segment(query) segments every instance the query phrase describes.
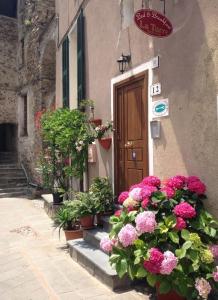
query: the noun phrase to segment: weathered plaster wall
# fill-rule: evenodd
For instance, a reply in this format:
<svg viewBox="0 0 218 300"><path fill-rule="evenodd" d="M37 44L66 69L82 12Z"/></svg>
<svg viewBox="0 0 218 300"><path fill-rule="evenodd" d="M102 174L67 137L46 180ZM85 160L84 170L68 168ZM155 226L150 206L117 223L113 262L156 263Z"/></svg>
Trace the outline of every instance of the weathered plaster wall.
<svg viewBox="0 0 218 300"><path fill-rule="evenodd" d="M17 123L17 112L16 114L17 104L16 98L17 80L16 58L17 52L17 40L18 36L17 31L17 20L3 16L0 16L0 123Z"/></svg>
<svg viewBox="0 0 218 300"><path fill-rule="evenodd" d="M170 104L170 117L161 119L162 130L160 139L154 143L154 157L150 157L154 162L154 174L163 178L180 173L200 176L205 182L208 188L209 204L218 216L218 205L216 199L218 192L218 162L217 158L218 142L217 117L218 71L218 20L217 16L218 4L216 0L195 0L191 1L183 0L167 0L167 17L173 22L174 32L170 37L162 39L149 37L139 30L130 18L125 18L122 10L119 5L120 1L116 0L111 1L94 0L86 2L84 12L85 18L86 70L87 98L95 99L95 115L105 121L110 119L111 107L111 96L110 83L112 78L119 74L117 60L122 53L132 55L131 68L148 61L155 56L160 55L160 68L155 70L153 82L162 82L162 93L160 97L154 97L153 101L160 98L169 98ZM112 150L107 152L98 147L98 161L96 165L89 167L90 177L97 176L112 175ZM158 0L144 2L145 6L158 10L162 10L162 2ZM66 19L60 18L61 37L67 28ZM133 0L134 11L141 8L142 0ZM62 1L58 1L60 11L66 9L62 7ZM59 60L58 67L61 73L61 64ZM60 83L58 88L60 96L61 85ZM60 61L61 56L59 51L58 57ZM68 20L68 26L72 20Z"/></svg>

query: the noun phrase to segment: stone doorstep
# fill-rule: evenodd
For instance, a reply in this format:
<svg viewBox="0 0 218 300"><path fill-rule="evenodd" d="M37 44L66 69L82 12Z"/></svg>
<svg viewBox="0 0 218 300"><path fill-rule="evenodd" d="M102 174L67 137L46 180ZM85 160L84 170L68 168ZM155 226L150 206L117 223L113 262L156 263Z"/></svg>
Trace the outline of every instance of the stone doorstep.
<svg viewBox="0 0 218 300"><path fill-rule="evenodd" d="M43 198L44 204L44 208L46 212L50 218L54 219L55 216L57 211L61 206L62 205L54 205L53 202L53 195L51 194L42 194L41 197Z"/></svg>
<svg viewBox="0 0 218 300"><path fill-rule="evenodd" d="M120 279L117 274L115 270L113 270L109 263L108 255L104 253L100 250L88 243L82 239L75 239L77 240L72 240L67 243L68 244L71 257L88 271L91 275L95 277L103 283L105 284L113 290L126 289L130 288L131 284L132 284L131 280L126 277Z"/></svg>
<svg viewBox="0 0 218 300"><path fill-rule="evenodd" d="M95 247L98 248L102 251L100 248L100 242L103 237L107 237L108 235L108 234L104 229L100 228L96 227L98 228L87 230L83 230L83 238L86 242Z"/></svg>

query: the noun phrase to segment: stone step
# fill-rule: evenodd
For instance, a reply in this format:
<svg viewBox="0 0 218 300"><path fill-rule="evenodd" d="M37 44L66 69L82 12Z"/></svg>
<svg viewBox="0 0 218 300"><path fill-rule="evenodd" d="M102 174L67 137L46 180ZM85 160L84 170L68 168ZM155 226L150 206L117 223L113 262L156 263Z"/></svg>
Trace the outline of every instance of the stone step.
<svg viewBox="0 0 218 300"><path fill-rule="evenodd" d="M14 163L10 163L6 164L0 164L0 170L3 169L11 169L18 168L18 165Z"/></svg>
<svg viewBox="0 0 218 300"><path fill-rule="evenodd" d="M104 229L100 228L96 228L94 229L88 230L84 230L83 233L83 239L89 244L95 247L100 249L100 242L103 237L107 237L108 235L108 234Z"/></svg>
<svg viewBox="0 0 218 300"><path fill-rule="evenodd" d="M24 185L20 187L10 187L0 188L0 193L10 193L17 192L21 192L25 191L28 187L27 185Z"/></svg>
<svg viewBox="0 0 218 300"><path fill-rule="evenodd" d="M0 176L3 175L5 175L10 176L15 174L16 175L22 175L20 174L24 175L24 173L23 169L17 168L0 168Z"/></svg>
<svg viewBox="0 0 218 300"><path fill-rule="evenodd" d="M131 284L131 280L126 277L120 279L117 274L115 270L113 270L109 263L108 255L103 252L95 247L89 244L82 239L72 240L67 242L69 247L71 257L88 271L91 275L95 277L103 283L105 284L113 290L124 289L129 288Z"/></svg>
<svg viewBox="0 0 218 300"><path fill-rule="evenodd" d="M8 193L0 193L0 198L13 198L15 197L26 196L28 193L29 192L24 190L22 191L18 192L20 191Z"/></svg>
<svg viewBox="0 0 218 300"><path fill-rule="evenodd" d="M113 226L109 223L110 217L111 216L104 216L101 218L103 223L103 227L104 231L109 232L111 231L112 227Z"/></svg>
<svg viewBox="0 0 218 300"><path fill-rule="evenodd" d="M12 178L14 179L0 180L0 188L4 188L19 187L27 185L27 181L26 178Z"/></svg>

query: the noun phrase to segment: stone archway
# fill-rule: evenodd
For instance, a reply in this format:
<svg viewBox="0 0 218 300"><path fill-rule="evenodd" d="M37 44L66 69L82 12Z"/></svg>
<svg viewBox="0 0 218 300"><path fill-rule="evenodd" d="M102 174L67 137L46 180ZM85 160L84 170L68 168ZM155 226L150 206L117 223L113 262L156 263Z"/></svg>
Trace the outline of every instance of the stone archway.
<svg viewBox="0 0 218 300"><path fill-rule="evenodd" d="M52 107L55 103L55 93L56 71L56 45L54 40L50 40L46 45L42 56L41 65L41 72L40 76L41 84L41 106L42 110Z"/></svg>
<svg viewBox="0 0 218 300"><path fill-rule="evenodd" d="M4 124L0 124L0 152L11 152L16 153L17 151L17 126L16 124L6 123L2 123Z"/></svg>

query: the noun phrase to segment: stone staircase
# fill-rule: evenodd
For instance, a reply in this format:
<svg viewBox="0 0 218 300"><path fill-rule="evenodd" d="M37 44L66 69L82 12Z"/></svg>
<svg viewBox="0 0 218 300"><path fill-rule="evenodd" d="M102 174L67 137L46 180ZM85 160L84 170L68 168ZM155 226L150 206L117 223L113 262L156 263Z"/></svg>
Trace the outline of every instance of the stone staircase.
<svg viewBox="0 0 218 300"><path fill-rule="evenodd" d="M16 197L28 195L28 184L23 169L18 166L17 161L17 157L15 153L11 152L0 152L0 198Z"/></svg>
<svg viewBox="0 0 218 300"><path fill-rule="evenodd" d="M95 277L105 284L113 290L116 290L129 288L132 283L131 280L126 277L120 279L117 274L115 270L110 266L109 261L109 256L101 250L99 246L101 238L107 235L110 230L111 226L109 223L109 217L103 217L103 228L96 227L96 228L89 230L84 230L83 235L83 239L79 239L68 241L69 248L71 257L77 262L85 268L91 275Z"/></svg>

